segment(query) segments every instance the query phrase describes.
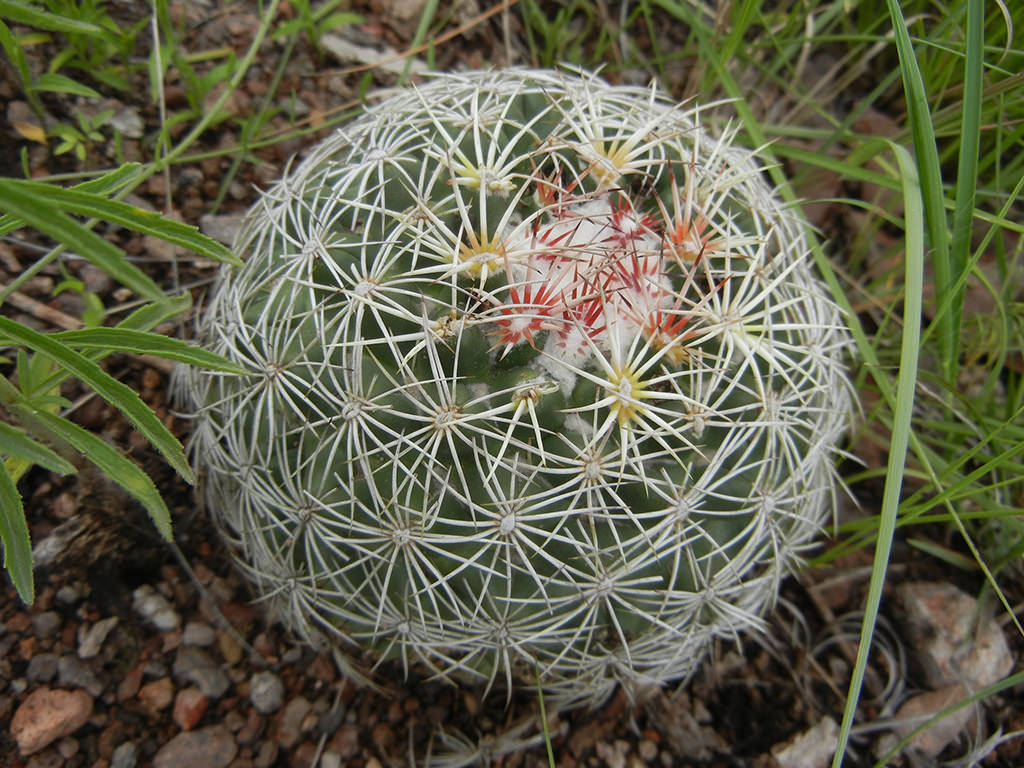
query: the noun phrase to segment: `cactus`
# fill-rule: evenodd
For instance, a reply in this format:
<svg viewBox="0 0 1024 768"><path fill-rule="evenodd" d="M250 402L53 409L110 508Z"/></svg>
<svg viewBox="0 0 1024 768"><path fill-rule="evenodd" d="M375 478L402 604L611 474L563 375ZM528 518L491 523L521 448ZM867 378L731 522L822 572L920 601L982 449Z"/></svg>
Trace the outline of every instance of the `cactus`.
<svg viewBox="0 0 1024 768"><path fill-rule="evenodd" d="M319 145L255 205L236 247L245 267L225 269L199 328L202 344L252 371L247 377L192 370L184 380L195 412L194 458L206 474L204 498L259 589L296 633L463 682L507 687L538 681L558 704L598 703L620 684L656 684L692 674L712 640L760 627L785 577L835 507L835 450L853 402L842 362L850 343L840 316L813 270L801 219L783 207L764 180L754 155L707 131L700 108L682 109L650 89L614 86L586 73L509 70L446 75L390 96Z"/></svg>

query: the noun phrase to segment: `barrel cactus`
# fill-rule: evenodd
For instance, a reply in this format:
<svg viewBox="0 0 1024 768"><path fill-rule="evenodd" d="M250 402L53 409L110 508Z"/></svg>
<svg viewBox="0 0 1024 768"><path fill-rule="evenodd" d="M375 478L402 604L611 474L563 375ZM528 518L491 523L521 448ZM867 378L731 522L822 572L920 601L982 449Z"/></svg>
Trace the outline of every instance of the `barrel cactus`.
<svg viewBox="0 0 1024 768"><path fill-rule="evenodd" d="M707 130L699 108L682 109L652 89L612 86L587 73L506 70L452 74L394 93L319 145L256 204L235 246L245 266L225 269L199 328L201 343L251 371L245 376L191 370L184 381L195 415L194 458L205 473L204 498L258 589L296 632L312 641L330 640L380 663L391 660L461 682L508 688L538 681L559 704L601 701L615 686L656 684L690 675L713 639L758 627L785 577L835 507L834 457L852 405L842 360L849 344L841 316L812 269L802 223L767 186L754 154Z"/></svg>

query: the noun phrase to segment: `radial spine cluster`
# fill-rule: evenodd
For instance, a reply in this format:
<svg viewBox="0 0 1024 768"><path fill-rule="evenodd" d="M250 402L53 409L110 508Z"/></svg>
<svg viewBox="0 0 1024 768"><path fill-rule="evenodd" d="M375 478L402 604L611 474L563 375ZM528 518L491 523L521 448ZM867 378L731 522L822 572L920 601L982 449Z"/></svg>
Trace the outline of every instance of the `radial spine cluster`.
<svg viewBox="0 0 1024 768"><path fill-rule="evenodd" d="M206 476L205 499L253 580L293 629L311 640L332 639L382 662L393 659L455 680L507 688L537 680L558 703L599 702L620 684L656 684L690 675L713 639L757 628L784 578L835 508L835 449L848 423L852 397L842 362L850 343L841 317L814 273L802 224L768 188L753 154L706 130L700 109L682 109L650 89L614 86L585 73L507 70L447 75L394 94L326 140L257 203L236 246L245 267L225 270L200 326L201 343L251 371L247 377L191 370L182 377L196 415L193 451Z"/></svg>

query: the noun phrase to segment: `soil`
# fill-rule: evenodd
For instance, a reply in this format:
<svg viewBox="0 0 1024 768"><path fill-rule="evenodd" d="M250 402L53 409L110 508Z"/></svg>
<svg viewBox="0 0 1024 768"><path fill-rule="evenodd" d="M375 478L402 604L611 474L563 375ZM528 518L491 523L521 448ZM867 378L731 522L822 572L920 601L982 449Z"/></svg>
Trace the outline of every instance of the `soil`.
<svg viewBox="0 0 1024 768"><path fill-rule="evenodd" d="M173 514L177 552L160 540L142 510L114 484L84 464L76 476L61 477L36 469L21 481L33 541L45 556L36 573L37 600L27 608L8 586L0 600L0 767L130 768L134 765L263 768L291 766L405 766L433 757L441 765L541 766L549 764L538 697L530 691L484 697L393 668L378 670L373 688L341 677L332 651L307 648L292 638L253 598L192 493L117 411L71 383L61 392L75 404L70 417L128 454L154 478ZM617 695L597 710L546 714L552 759L557 766L697 766L770 768L786 741L841 716L872 556L863 549L788 581L765 634L720 642L695 678L672 690ZM394 75L350 61L327 60L300 44L273 95L284 110L270 121L283 132L291 128L285 107L309 134L256 149L222 191L232 156L209 154L241 142L238 119L217 124L194 149L195 161L175 165L168 176L153 176L131 199L212 231L246 209L299 151L323 134L333 116L352 109L363 89L394 84ZM31 143L14 127L11 105L22 98L12 74L0 69L0 100L9 104L0 131L17 151L1 152L4 175L21 175L21 154L35 176L113 166L116 160L150 159L160 114L148 99L144 72L127 93L101 88L111 108L140 118L144 127L139 138L124 137L119 148L92 142L84 160ZM881 730L872 729L924 685L915 667L915 651L897 631L903 619L888 601L846 766L871 765ZM458 32L435 53L437 69L523 62L522 28L507 10L483 19L474 2L453 11L444 30ZM46 688L85 690L92 707L83 724L31 755L19 752L10 725L29 695ZM188 27L189 50L246 49L256 26L253 4L212 2L171 4L171 17ZM4 312L43 331L72 326L86 307L82 292L54 292L66 275L54 266L30 281ZM217 267L179 255L176 269L167 246L133 233L114 229L103 231L163 285L181 284L191 290L199 307ZM957 758L989 736L1024 728L1024 693L1018 685L986 700L978 720L936 759L906 754L894 764L920 766ZM354 3L365 22L345 30L345 38L378 51L407 49L416 31L417 2ZM104 361L106 369L136 390L186 444L190 425L176 414L169 395L167 366L115 355ZM954 572L899 541L890 568L890 582L951 581L972 596L983 584L975 574ZM243 119L265 95L283 46L271 41L228 109ZM6 283L39 256L41 242L24 232L0 243L0 282ZM127 301L124 292L82 261L67 259L65 268L110 308ZM67 122L90 105L64 93L44 100L52 121ZM993 767L1022 765L1019 743L1011 738L986 754L982 764ZM814 212L818 223L840 241L853 223L828 206ZM186 84L169 77L165 96L171 113L187 108ZM853 489L862 508L844 513L859 516L874 511L879 487L865 484ZM170 613L146 618L140 604L148 589L165 600ZM954 536L931 530L955 549L961 546ZM689 74L681 69L671 87L682 88ZM118 13L130 13L130 4L112 4Z"/></svg>

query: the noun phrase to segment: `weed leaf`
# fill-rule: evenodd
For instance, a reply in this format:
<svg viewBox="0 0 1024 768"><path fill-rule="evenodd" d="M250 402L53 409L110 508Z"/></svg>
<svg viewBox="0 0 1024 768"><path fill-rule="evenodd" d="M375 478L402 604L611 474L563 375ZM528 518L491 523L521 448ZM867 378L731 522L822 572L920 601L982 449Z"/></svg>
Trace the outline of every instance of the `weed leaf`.
<svg viewBox="0 0 1024 768"><path fill-rule="evenodd" d="M55 208L53 194L55 187L14 179L0 179L0 208L14 215L25 223L54 239L100 268L114 279L129 287L141 297L160 302L165 300L165 294L156 283L136 267L128 262L123 251Z"/></svg>
<svg viewBox="0 0 1024 768"><path fill-rule="evenodd" d="M72 446L144 506L162 537L168 540L172 539L170 514L153 481L137 466L118 452L115 448L93 433L67 420L45 411L36 411L33 416L55 436Z"/></svg>
<svg viewBox="0 0 1024 768"><path fill-rule="evenodd" d="M0 438L3 442L3 449L8 456L38 465L59 474L73 474L77 471L74 466L49 448L33 440L20 429L4 422L0 422Z"/></svg>
<svg viewBox="0 0 1024 768"><path fill-rule="evenodd" d="M0 542L3 546L4 556L4 566L9 573L20 598L25 604L31 604L34 600L34 590L32 568L32 555L30 539L21 498L11 477L4 463L0 461Z"/></svg>
<svg viewBox="0 0 1024 768"><path fill-rule="evenodd" d="M182 446L151 410L131 388L113 378L91 360L50 336L25 327L5 317L0 317L0 332L16 344L27 347L52 359L124 413L129 420L188 482L193 482L194 476L185 458Z"/></svg>
<svg viewBox="0 0 1024 768"><path fill-rule="evenodd" d="M182 340L158 334L124 328L107 328L103 327L69 331L52 334L51 337L74 348L99 350L151 355L213 370L243 375L249 372L233 364L221 356L189 344Z"/></svg>

